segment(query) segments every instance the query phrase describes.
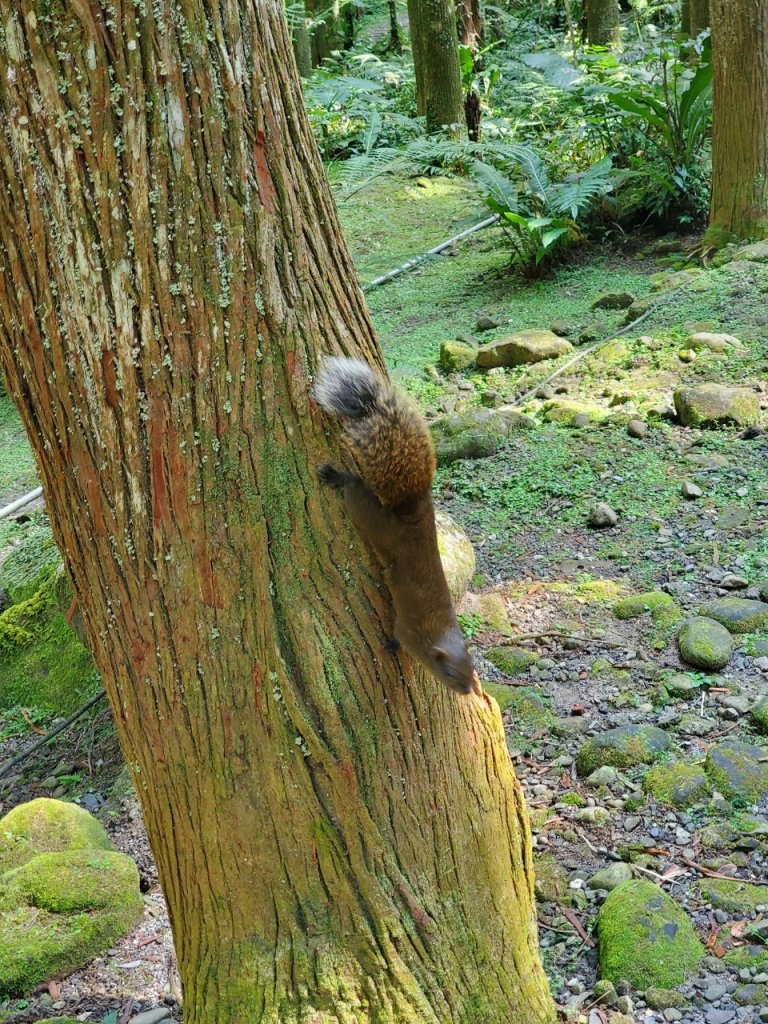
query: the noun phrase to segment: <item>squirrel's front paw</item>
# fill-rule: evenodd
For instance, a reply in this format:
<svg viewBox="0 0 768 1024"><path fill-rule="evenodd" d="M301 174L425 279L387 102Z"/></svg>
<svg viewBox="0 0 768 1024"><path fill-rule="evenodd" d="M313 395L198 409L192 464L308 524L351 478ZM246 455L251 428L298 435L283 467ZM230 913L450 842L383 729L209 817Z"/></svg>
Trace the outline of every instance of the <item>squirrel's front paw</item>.
<svg viewBox="0 0 768 1024"><path fill-rule="evenodd" d="M317 467L316 473L319 479L324 485L340 490L344 485L344 474L338 470L329 462Z"/></svg>

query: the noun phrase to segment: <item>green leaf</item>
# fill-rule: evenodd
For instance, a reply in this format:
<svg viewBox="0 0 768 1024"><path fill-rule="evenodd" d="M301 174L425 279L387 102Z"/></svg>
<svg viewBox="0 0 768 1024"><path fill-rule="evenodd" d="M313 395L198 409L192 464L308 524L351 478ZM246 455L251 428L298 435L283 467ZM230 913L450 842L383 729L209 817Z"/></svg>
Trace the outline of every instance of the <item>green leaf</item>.
<svg viewBox="0 0 768 1024"><path fill-rule="evenodd" d="M569 231L569 226L565 226L555 227L543 233L541 237L541 244L545 250L549 248L561 237Z"/></svg>

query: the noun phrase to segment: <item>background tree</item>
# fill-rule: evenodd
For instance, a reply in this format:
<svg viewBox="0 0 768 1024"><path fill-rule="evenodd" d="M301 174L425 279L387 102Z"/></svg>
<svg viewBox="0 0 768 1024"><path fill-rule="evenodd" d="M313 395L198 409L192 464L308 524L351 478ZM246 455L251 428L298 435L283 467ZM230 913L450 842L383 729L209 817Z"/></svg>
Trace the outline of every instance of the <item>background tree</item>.
<svg viewBox="0 0 768 1024"><path fill-rule="evenodd" d="M397 0L388 0L389 34L387 47L388 51L400 55L402 52L402 40L398 13Z"/></svg>
<svg viewBox="0 0 768 1024"><path fill-rule="evenodd" d="M320 66L332 53L339 45L339 19L341 0L305 0L306 9L311 18L311 39L312 63L314 67Z"/></svg>
<svg viewBox="0 0 768 1024"><path fill-rule="evenodd" d="M435 131L447 125L458 125L464 122L463 100L458 50L457 15L454 0L408 0L408 7L411 41L417 90L418 112L426 116L427 131Z"/></svg>
<svg viewBox="0 0 768 1024"><path fill-rule="evenodd" d="M537 954L530 843L524 804L510 765L497 706L478 697L458 699L404 661L381 655L387 612L379 577L333 497L316 486L314 464L339 452L338 435L309 400L310 377L320 347L382 363L307 121L282 6L277 0L128 4L114 20L112 7L82 2L18 0L5 8L0 58L0 359L34 447L49 509L137 788L169 908L184 987L186 1024L295 1021L336 1024L375 1014L379 1022L551 1022L555 1016Z"/></svg>
<svg viewBox="0 0 768 1024"><path fill-rule="evenodd" d="M617 46L620 41L620 31L619 8L617 0L585 0L585 13L586 39L590 45L605 46Z"/></svg>
<svg viewBox="0 0 768 1024"><path fill-rule="evenodd" d="M681 0L681 32L686 35L690 35L691 22L690 11L690 0Z"/></svg>
<svg viewBox="0 0 768 1024"><path fill-rule="evenodd" d="M691 36L695 37L705 30L710 27L710 0L688 0L688 12L689 19L688 30Z"/></svg>
<svg viewBox="0 0 768 1024"><path fill-rule="evenodd" d="M300 0L291 4L289 12L289 23L295 59L299 72L303 78L308 78L312 71L312 48L304 0Z"/></svg>
<svg viewBox="0 0 768 1024"><path fill-rule="evenodd" d="M713 124L712 155L713 170L709 229L706 237L709 244L720 245L734 238L768 237L768 6L760 0L712 0Z"/></svg>
<svg viewBox="0 0 768 1024"><path fill-rule="evenodd" d="M484 39L484 27L480 0L458 0L459 28L459 39L462 45L468 46L475 52L482 48Z"/></svg>

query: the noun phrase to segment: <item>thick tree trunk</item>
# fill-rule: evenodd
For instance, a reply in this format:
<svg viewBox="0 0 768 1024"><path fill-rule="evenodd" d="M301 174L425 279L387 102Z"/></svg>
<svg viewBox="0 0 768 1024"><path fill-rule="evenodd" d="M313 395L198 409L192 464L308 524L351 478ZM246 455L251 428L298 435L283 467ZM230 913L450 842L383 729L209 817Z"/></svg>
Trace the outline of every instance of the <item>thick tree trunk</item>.
<svg viewBox="0 0 768 1024"><path fill-rule="evenodd" d="M587 41L591 45L611 47L620 44L620 31L619 8L617 0L585 0L586 32Z"/></svg>
<svg viewBox="0 0 768 1024"><path fill-rule="evenodd" d="M459 60L456 9L454 0L408 0L411 41L416 77L419 112L425 115L428 131L435 131L447 125L460 125L464 123L463 100Z"/></svg>
<svg viewBox="0 0 768 1024"><path fill-rule="evenodd" d="M712 0L713 118L713 174L709 229L706 237L710 244L720 245L732 239L762 238L768 236L768 6L760 0Z"/></svg>
<svg viewBox="0 0 768 1024"><path fill-rule="evenodd" d="M301 11L294 19L292 26L292 40L294 55L300 75L304 78L308 78L312 71L312 57L311 40L307 23L305 5L301 2Z"/></svg>
<svg viewBox="0 0 768 1024"><path fill-rule="evenodd" d="M689 29L691 37L696 37L706 29L710 27L710 0L688 0L689 8Z"/></svg>
<svg viewBox="0 0 768 1024"><path fill-rule="evenodd" d="M459 28L459 39L462 44L471 48L474 53L483 47L484 39L484 27L481 9L480 0L458 0Z"/></svg>
<svg viewBox="0 0 768 1024"><path fill-rule="evenodd" d="M497 707L481 697L457 698L402 659L381 655L389 606L376 569L344 519L337 497L316 486L314 464L339 454L339 435L310 401L310 376L320 348L382 362L310 132L280 0L191 0L106 6L84 0L0 0L0 360L36 451L47 502L140 798L169 907L185 993L186 1024L424 1024L551 1024L554 1012L537 954L530 843L524 804L507 756Z"/></svg>

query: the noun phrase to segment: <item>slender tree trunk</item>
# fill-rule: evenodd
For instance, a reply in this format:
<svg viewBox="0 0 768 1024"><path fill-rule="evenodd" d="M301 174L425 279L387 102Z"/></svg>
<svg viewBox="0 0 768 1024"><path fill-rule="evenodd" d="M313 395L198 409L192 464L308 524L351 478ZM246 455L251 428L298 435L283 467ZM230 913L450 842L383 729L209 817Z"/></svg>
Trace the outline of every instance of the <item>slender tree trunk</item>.
<svg viewBox="0 0 768 1024"><path fill-rule="evenodd" d="M402 41L399 21L398 17L397 0L388 0L389 28L389 38L387 47L388 51L400 55L402 52Z"/></svg>
<svg viewBox="0 0 768 1024"><path fill-rule="evenodd" d="M710 27L710 0L688 0L689 12L689 31L691 36L696 37L706 29Z"/></svg>
<svg viewBox="0 0 768 1024"><path fill-rule="evenodd" d="M713 174L709 229L706 237L709 244L720 245L729 240L768 236L768 6L760 0L712 0L713 118Z"/></svg>
<svg viewBox="0 0 768 1024"><path fill-rule="evenodd" d="M681 0L681 32L685 35L690 36L691 32L690 0Z"/></svg>
<svg viewBox="0 0 768 1024"><path fill-rule="evenodd" d="M454 0L408 0L408 6L411 40L417 83L417 96L421 113L425 114L428 131L435 131L447 125L461 125L464 121L463 100L459 61L456 10Z"/></svg>
<svg viewBox="0 0 768 1024"><path fill-rule="evenodd" d="M305 6L303 1L301 5L302 10L296 17L292 26L292 40L294 55L300 75L304 78L308 78L312 71L312 54L310 33L308 29Z"/></svg>
<svg viewBox="0 0 768 1024"><path fill-rule="evenodd" d="M617 0L585 0L586 30L587 41L591 45L611 47L619 45L620 39L620 31L619 8Z"/></svg>
<svg viewBox="0 0 768 1024"><path fill-rule="evenodd" d="M470 47L472 51L476 52L483 47L484 39L484 27L481 9L480 0L458 0L459 28L459 40L464 45Z"/></svg>
<svg viewBox="0 0 768 1024"><path fill-rule="evenodd" d="M310 399L310 377L320 349L381 359L310 131L280 0L193 0L102 6L95 0L0 0L0 359L37 455L46 499L140 798L168 904L184 987L186 1024L500 1024L551 1024L555 1016L537 954L530 841L524 804L507 755L497 706L483 697L458 698L415 670L407 658L381 655L389 608L380 577L332 495L319 490L313 467L328 456L342 458L337 426L322 417Z"/></svg>
<svg viewBox="0 0 768 1024"><path fill-rule="evenodd" d="M323 62L339 46L338 33L338 28L340 5L340 0L305 0L307 11L315 20L312 25L311 36L312 62L314 67L320 66Z"/></svg>

